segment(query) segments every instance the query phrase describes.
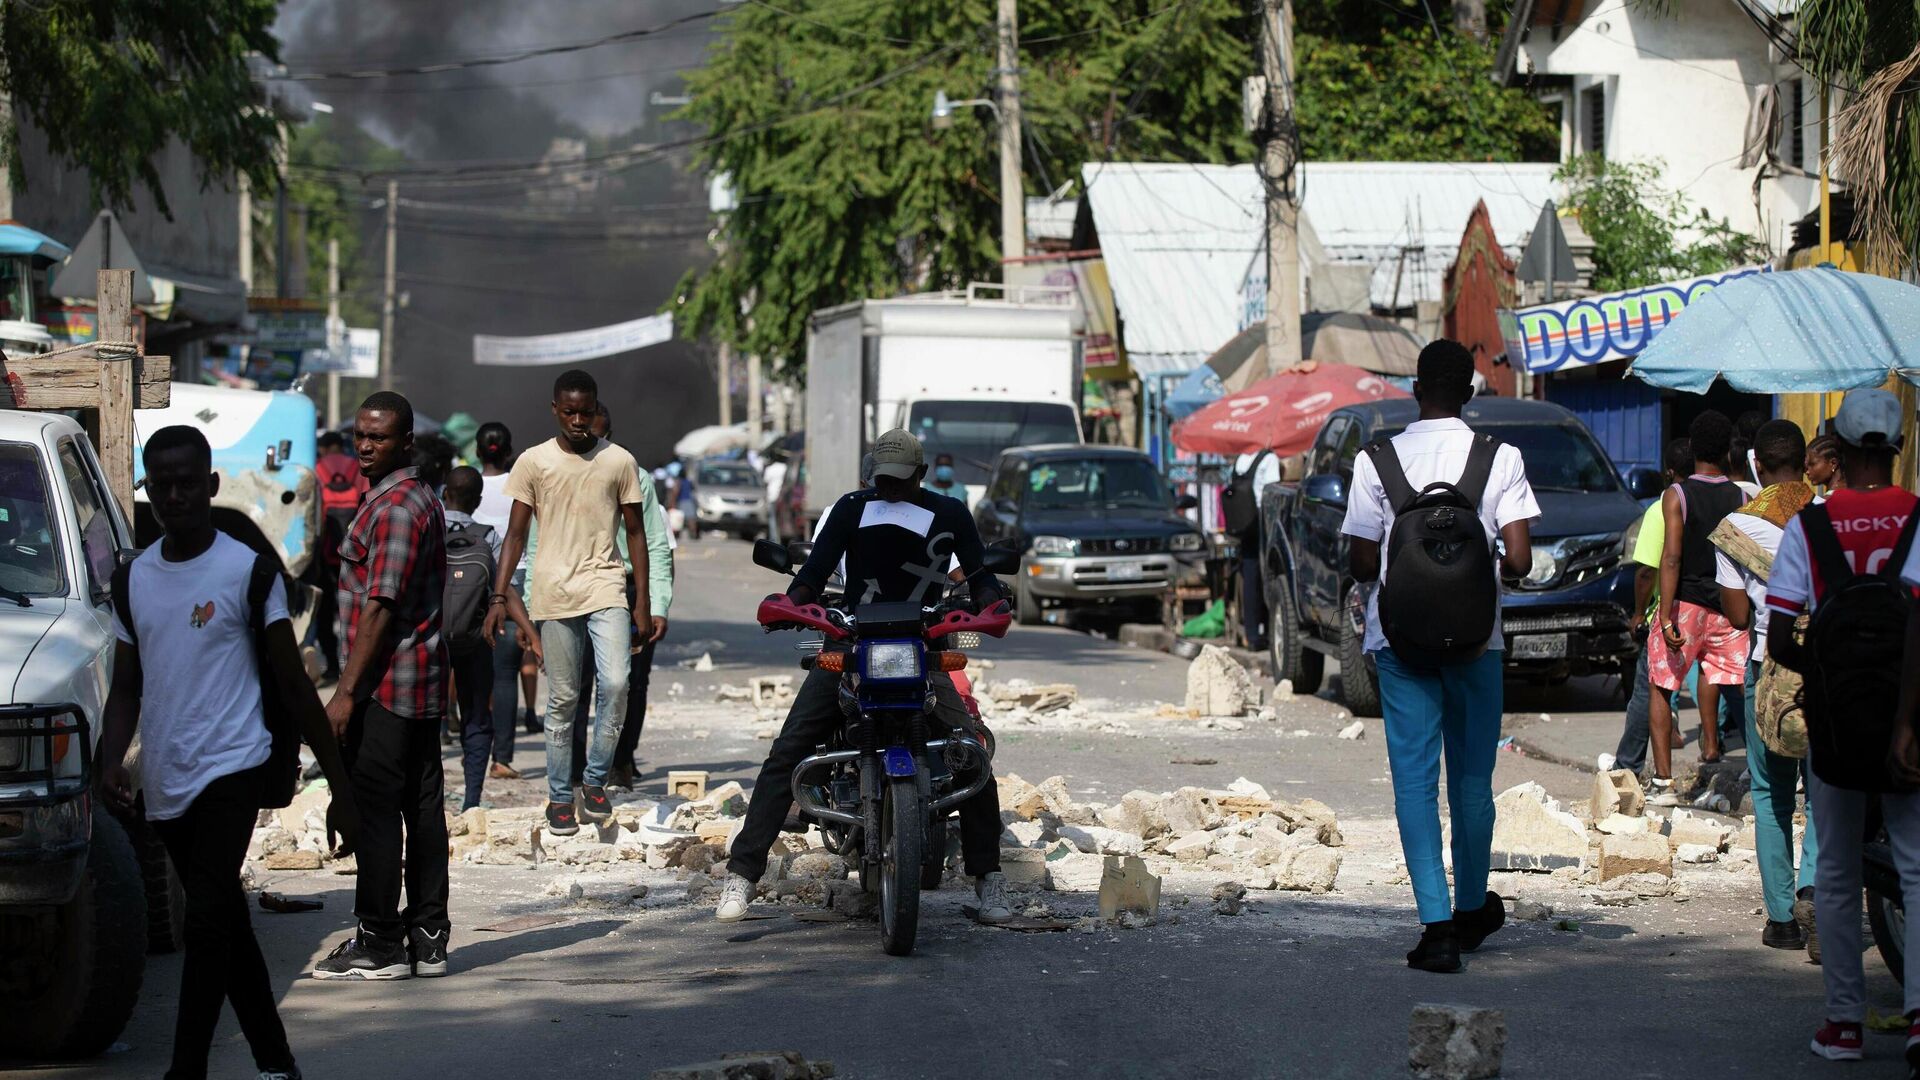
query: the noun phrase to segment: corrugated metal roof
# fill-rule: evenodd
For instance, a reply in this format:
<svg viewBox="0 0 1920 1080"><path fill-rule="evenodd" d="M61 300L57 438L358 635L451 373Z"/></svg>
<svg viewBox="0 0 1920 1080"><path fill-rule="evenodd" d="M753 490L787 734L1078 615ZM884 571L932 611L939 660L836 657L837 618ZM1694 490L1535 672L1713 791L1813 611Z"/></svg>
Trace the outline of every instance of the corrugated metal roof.
<svg viewBox="0 0 1920 1080"><path fill-rule="evenodd" d="M1094 164L1086 165L1082 179L1125 329L1125 345L1134 367L1144 371L1191 369L1240 329L1262 315L1264 304L1264 212L1262 186L1252 165ZM1515 254L1544 202L1555 193L1553 164L1417 163L1314 163L1302 165L1303 211L1331 263L1371 267L1370 299L1379 308L1440 298L1443 271L1455 258L1461 233L1476 201L1485 200L1500 243Z"/></svg>

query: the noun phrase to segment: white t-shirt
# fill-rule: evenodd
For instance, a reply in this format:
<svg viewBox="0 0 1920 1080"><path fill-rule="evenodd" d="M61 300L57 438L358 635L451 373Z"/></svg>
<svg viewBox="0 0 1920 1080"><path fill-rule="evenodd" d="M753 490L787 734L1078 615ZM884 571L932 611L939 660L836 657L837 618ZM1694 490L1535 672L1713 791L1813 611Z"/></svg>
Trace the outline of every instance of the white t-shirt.
<svg viewBox="0 0 1920 1080"><path fill-rule="evenodd" d="M1268 484L1279 482L1281 475L1281 461L1279 455L1268 452L1261 461L1254 473L1254 491L1256 500ZM1258 454L1240 454L1235 460L1232 471L1235 477L1242 476L1253 463Z"/></svg>
<svg viewBox="0 0 1920 1080"><path fill-rule="evenodd" d="M480 503L471 516L478 523L491 526L497 536L503 540L508 531L513 500L504 493L510 473L503 473L495 476L482 475L483 490ZM525 571L530 555L524 552L516 569Z"/></svg>
<svg viewBox="0 0 1920 1080"><path fill-rule="evenodd" d="M1475 432L1459 418L1416 421L1391 441L1409 485L1417 492L1432 482L1456 482L1464 472ZM1526 476L1522 455L1516 447L1504 443L1498 448L1478 510L1490 543L1507 524L1537 517L1541 512ZM1394 515L1370 457L1363 452L1355 460L1347 510L1342 533L1382 543L1380 566L1383 575L1387 565L1386 535ZM1374 653L1387 647L1377 610L1378 588L1368 593L1364 650ZM1489 649L1504 649L1501 615L1497 610Z"/></svg>
<svg viewBox="0 0 1920 1080"><path fill-rule="evenodd" d="M260 679L249 619L247 590L256 556L252 549L222 532L207 551L187 562L167 562L158 543L147 549L131 567L127 599L138 634L143 683L140 724L141 770L147 817L152 821L179 818L212 780L264 764L272 745L264 720ZM267 626L289 619L284 581L276 579L263 607ZM133 644L133 636L115 615L117 639Z"/></svg>
<svg viewBox="0 0 1920 1080"><path fill-rule="evenodd" d="M1753 611L1752 647L1749 655L1751 663L1761 663L1766 657L1767 628L1770 621L1766 614L1767 581L1734 561L1716 548L1716 583L1723 587L1743 589L1748 595ZM1783 529L1759 516L1735 512L1725 519L1772 555L1778 555Z"/></svg>

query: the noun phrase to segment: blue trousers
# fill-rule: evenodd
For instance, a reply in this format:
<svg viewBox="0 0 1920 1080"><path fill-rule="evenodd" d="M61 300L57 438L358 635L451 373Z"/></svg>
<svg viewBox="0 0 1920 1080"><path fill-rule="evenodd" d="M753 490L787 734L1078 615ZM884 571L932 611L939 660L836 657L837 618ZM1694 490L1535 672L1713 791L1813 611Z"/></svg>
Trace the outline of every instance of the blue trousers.
<svg viewBox="0 0 1920 1080"><path fill-rule="evenodd" d="M1454 880L1463 911L1478 910L1484 903L1495 814L1491 787L1503 712L1502 651L1490 651L1471 663L1421 670L1403 664L1389 647L1375 654L1399 834L1422 923L1435 923L1454 917L1443 858L1438 799L1441 758L1445 756Z"/></svg>
<svg viewBox="0 0 1920 1080"><path fill-rule="evenodd" d="M1818 840L1813 824L1813 806L1809 800L1802 852L1796 876L1792 837L1797 785L1806 768L1806 760L1777 755L1759 738L1755 710L1756 688L1762 665L1749 662L1744 709L1746 747L1755 817L1755 847L1762 883L1764 904L1769 920L1783 922L1790 920L1797 889L1815 886Z"/></svg>

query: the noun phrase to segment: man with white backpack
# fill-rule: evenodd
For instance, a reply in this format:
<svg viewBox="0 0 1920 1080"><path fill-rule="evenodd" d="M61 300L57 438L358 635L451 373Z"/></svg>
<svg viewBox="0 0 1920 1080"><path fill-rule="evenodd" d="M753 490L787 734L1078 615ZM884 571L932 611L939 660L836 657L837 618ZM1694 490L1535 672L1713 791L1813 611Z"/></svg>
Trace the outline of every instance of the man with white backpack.
<svg viewBox="0 0 1920 1080"><path fill-rule="evenodd" d="M1409 967L1438 973L1461 970L1461 953L1473 951L1506 920L1501 898L1486 890L1494 819L1491 785L1503 708L1500 566L1510 578L1524 575L1531 567L1530 520L1540 513L1519 450L1473 431L1460 417L1475 388L1473 357L1457 342L1437 339L1420 353L1414 390L1421 418L1391 440L1376 440L1356 459L1343 532L1348 537L1350 569L1356 582L1381 582L1368 599L1364 648L1376 666L1400 837L1424 932L1407 959ZM1438 785L1444 746L1452 824L1452 866L1460 907L1450 904L1438 811ZM1495 537L1504 543L1504 556L1495 557Z"/></svg>

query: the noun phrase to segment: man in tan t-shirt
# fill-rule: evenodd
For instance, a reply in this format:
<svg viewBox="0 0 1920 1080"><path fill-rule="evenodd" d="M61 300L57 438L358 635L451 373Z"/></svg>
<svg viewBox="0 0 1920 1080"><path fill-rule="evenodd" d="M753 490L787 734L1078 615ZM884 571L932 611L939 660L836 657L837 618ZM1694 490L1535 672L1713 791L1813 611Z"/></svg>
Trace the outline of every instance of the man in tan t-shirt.
<svg viewBox="0 0 1920 1080"><path fill-rule="evenodd" d="M549 796L546 813L549 832L565 836L578 831L574 794L569 785L572 749L570 729L581 692L586 649L593 648L597 688L591 736L579 799L579 816L598 823L612 816L605 785L625 717L632 624L650 625L647 554L637 461L625 450L591 433L598 409L597 384L587 372L570 369L555 380L552 406L561 435L523 452L514 464L504 493L513 502L484 633L491 639L502 623L511 574L525 548L532 518L540 520L540 540L530 570L526 607L539 627L549 686L545 718ZM615 516L626 533L635 598L630 613L627 606L626 568L616 547Z"/></svg>

